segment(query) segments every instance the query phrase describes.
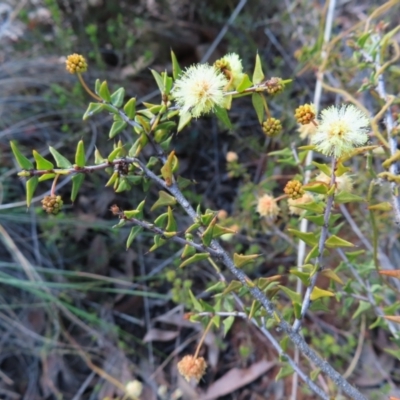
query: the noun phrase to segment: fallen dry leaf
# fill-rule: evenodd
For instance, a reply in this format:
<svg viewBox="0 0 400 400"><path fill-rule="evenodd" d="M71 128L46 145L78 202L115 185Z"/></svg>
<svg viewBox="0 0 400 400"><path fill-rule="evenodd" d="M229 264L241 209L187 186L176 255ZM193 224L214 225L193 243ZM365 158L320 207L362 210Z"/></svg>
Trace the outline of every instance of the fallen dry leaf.
<svg viewBox="0 0 400 400"><path fill-rule="evenodd" d="M146 334L143 340L146 344L148 342L159 341L163 342L166 341L170 341L174 339L178 336L179 332L178 331L174 331L155 329L150 329Z"/></svg>
<svg viewBox="0 0 400 400"><path fill-rule="evenodd" d="M256 379L276 365L276 363L271 361L262 360L252 365L246 369L233 368L219 379L209 386L207 392L200 396L199 400L212 400L217 399L234 391L248 384Z"/></svg>

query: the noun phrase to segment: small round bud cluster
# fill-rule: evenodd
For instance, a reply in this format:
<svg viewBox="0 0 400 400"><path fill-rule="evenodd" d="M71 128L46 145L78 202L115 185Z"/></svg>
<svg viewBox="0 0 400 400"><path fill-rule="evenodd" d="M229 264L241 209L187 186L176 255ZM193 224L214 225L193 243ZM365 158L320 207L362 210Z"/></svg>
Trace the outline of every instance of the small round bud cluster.
<svg viewBox="0 0 400 400"><path fill-rule="evenodd" d="M261 197L258 200L257 208L257 212L262 216L272 220L275 220L280 211L280 209L276 202L276 201L273 197L266 194Z"/></svg>
<svg viewBox="0 0 400 400"><path fill-rule="evenodd" d="M191 355L186 355L177 365L178 370L181 375L189 382L193 377L198 383L204 374L207 366L206 362L203 357L196 358Z"/></svg>
<svg viewBox="0 0 400 400"><path fill-rule="evenodd" d="M84 57L81 55L75 53L75 54L70 55L67 57L66 64L66 70L72 74L85 72L86 71L88 66L86 61Z"/></svg>
<svg viewBox="0 0 400 400"><path fill-rule="evenodd" d="M303 196L304 192L301 181L296 180L292 180L287 183L284 189L285 194L290 198L294 200L295 200Z"/></svg>
<svg viewBox="0 0 400 400"><path fill-rule="evenodd" d="M275 95L282 92L284 89L284 85L281 78L277 77L272 77L272 78L268 80L265 82L266 92L271 95Z"/></svg>
<svg viewBox="0 0 400 400"><path fill-rule="evenodd" d="M41 202L42 204L43 209L49 214L54 214L54 215L58 214L62 207L63 203L61 196L51 195L47 196L45 196Z"/></svg>
<svg viewBox="0 0 400 400"><path fill-rule="evenodd" d="M305 104L303 105L298 107L295 112L295 117L298 122L299 123L303 125L308 124L314 120L315 120L316 115L316 111L314 105L310 104Z"/></svg>
<svg viewBox="0 0 400 400"><path fill-rule="evenodd" d="M282 127L281 123L278 119L270 117L265 121L264 121L262 125L262 129L267 136L272 137L276 136L282 131Z"/></svg>

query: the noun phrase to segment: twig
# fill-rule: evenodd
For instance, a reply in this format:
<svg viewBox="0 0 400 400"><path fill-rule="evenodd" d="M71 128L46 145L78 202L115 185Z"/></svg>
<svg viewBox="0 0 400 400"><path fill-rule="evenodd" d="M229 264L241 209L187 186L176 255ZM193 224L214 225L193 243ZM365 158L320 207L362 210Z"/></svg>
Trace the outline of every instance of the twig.
<svg viewBox="0 0 400 400"><path fill-rule="evenodd" d="M391 135L394 128L394 122L392 114L391 107L388 107L385 113L385 117L384 118L387 131L387 136L389 144L389 149L392 157L397 151L397 139ZM383 72L380 63L380 53L378 50L376 53L376 58L374 64L376 73L380 72L378 76L377 90L380 97L386 104L388 101L388 96L386 92L385 83ZM399 189L396 182L391 183L393 208L395 217L395 222L398 227L400 227L400 196ZM392 163L389 168L390 173L394 175L400 175L400 167L399 163ZM375 35L375 43L379 42L380 37Z"/></svg>
<svg viewBox="0 0 400 400"><path fill-rule="evenodd" d="M328 58L328 52L325 48L321 53L321 57L323 61L319 70L317 73L317 77L313 102L317 112L319 109L322 91L322 84L324 72L324 66L325 62ZM324 33L324 46L327 46L330 40L334 17L334 13L336 6L336 0L330 0L326 17ZM301 270L304 262L306 250L306 243L300 239L298 246L297 259L297 267ZM304 168L305 172L303 180L304 185L308 183L311 177L311 169L309 167L313 160L313 151L309 151L307 155ZM295 374L292 384L292 392L291 399L295 400L297 389L297 377ZM300 223L300 232L308 232L308 220L304 217ZM301 280L297 280L296 292L300 294L302 293L303 287ZM299 357L299 355L295 353L296 361ZM294 352L298 352L297 347Z"/></svg>
<svg viewBox="0 0 400 400"><path fill-rule="evenodd" d="M323 253L328 234L329 221L333 204L334 198L334 192L327 197L326 206L324 214L324 223L321 230L318 247L318 252L319 252L316 264L317 270L313 275L310 280L310 284L307 288L306 292L303 299L300 318L296 319L295 323L293 325L293 329L296 333L300 329L301 325L301 322L305 315L310 305L311 301L311 295L314 288L316 284L318 273L322 268L323 257ZM336 160L333 157L332 162L332 171L331 178L330 187L335 186L336 175L335 177Z"/></svg>

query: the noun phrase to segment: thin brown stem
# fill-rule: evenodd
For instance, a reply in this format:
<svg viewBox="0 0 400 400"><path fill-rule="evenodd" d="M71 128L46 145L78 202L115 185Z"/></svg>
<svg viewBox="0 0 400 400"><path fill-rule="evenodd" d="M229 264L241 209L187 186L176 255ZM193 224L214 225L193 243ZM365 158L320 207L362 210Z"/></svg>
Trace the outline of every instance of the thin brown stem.
<svg viewBox="0 0 400 400"><path fill-rule="evenodd" d="M103 100L101 98L91 91L91 90L87 85L82 76L81 73L77 73L78 78L80 82L88 94L95 99L101 102L103 102Z"/></svg>

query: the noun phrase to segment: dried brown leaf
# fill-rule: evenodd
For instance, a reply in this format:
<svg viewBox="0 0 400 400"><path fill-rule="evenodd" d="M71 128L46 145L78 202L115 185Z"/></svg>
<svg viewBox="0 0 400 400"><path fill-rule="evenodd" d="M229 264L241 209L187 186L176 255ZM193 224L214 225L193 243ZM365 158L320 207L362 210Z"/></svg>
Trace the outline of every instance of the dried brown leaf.
<svg viewBox="0 0 400 400"><path fill-rule="evenodd" d="M270 361L262 360L252 365L246 369L233 368L219 379L209 386L207 392L202 395L199 400L212 400L217 399L234 391L250 383L275 366L277 363Z"/></svg>
<svg viewBox="0 0 400 400"><path fill-rule="evenodd" d="M166 341L170 341L174 339L178 336L179 332L177 331L162 330L153 328L148 331L143 339L145 343L149 342L158 341L164 342Z"/></svg>

